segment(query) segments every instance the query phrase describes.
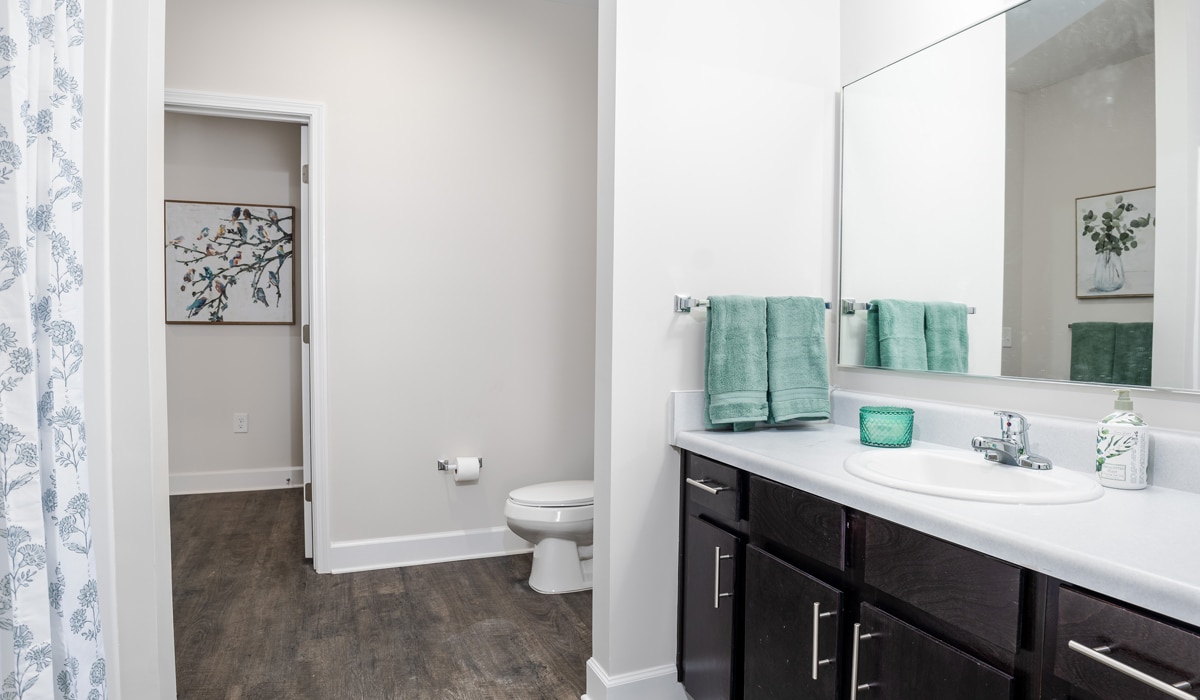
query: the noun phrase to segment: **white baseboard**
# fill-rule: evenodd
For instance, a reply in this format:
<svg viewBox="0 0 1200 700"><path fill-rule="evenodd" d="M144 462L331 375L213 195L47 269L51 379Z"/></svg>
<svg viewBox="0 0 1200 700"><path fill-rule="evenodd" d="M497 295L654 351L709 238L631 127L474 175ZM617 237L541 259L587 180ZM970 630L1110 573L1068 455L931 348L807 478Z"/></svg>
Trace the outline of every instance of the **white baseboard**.
<svg viewBox="0 0 1200 700"><path fill-rule="evenodd" d="M676 679L676 667L672 665L661 666L613 676L608 675L593 656L587 663L587 691L580 700L689 700L682 686Z"/></svg>
<svg viewBox="0 0 1200 700"><path fill-rule="evenodd" d="M194 472L181 472L169 474L169 494L174 495L265 490L298 487L303 486L303 467L276 467L241 470Z"/></svg>
<svg viewBox="0 0 1200 700"><path fill-rule="evenodd" d="M329 558L331 573L337 573L371 570L524 553L532 551L531 544L514 534L505 526L487 528L431 533L399 537L333 542Z"/></svg>

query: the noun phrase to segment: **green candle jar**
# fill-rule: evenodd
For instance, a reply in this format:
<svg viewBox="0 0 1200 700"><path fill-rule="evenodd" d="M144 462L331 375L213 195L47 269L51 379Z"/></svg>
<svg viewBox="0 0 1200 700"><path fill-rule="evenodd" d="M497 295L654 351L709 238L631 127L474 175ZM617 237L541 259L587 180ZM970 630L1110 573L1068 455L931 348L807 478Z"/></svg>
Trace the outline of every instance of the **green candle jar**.
<svg viewBox="0 0 1200 700"><path fill-rule="evenodd" d="M893 448L910 446L912 441L913 421L914 410L910 408L887 406L865 406L860 409L860 442L867 446Z"/></svg>

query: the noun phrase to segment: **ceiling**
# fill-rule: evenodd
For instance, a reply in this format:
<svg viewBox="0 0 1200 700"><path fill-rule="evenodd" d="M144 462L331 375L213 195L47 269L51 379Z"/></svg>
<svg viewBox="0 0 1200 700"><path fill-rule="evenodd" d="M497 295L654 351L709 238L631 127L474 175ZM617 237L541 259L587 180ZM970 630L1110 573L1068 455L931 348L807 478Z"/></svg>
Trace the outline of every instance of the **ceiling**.
<svg viewBox="0 0 1200 700"><path fill-rule="evenodd" d="M1130 60L1154 52L1154 0L1033 0L1006 13L1008 45L1008 90L1027 93L1091 71Z"/></svg>

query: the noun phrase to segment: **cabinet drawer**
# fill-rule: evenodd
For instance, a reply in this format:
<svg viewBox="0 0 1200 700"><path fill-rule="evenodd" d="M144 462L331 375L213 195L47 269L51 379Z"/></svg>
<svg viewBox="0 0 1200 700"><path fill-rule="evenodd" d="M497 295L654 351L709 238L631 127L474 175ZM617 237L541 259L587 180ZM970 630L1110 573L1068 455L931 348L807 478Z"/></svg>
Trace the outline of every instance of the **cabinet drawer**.
<svg viewBox="0 0 1200 700"><path fill-rule="evenodd" d="M736 522L743 518L742 501L741 472L736 468L690 453L685 453L685 479L684 486L688 512L695 513L697 508L707 511L718 519L727 522Z"/></svg>
<svg viewBox="0 0 1200 700"><path fill-rule="evenodd" d="M1021 569L988 556L877 518L866 517L864 576L866 584L915 607L950 627L960 641L1011 666L1020 642Z"/></svg>
<svg viewBox="0 0 1200 700"><path fill-rule="evenodd" d="M783 546L801 555L839 570L844 570L845 509L838 504L804 492L753 475L749 480L751 511L749 525L751 535Z"/></svg>
<svg viewBox="0 0 1200 700"><path fill-rule="evenodd" d="M1059 597L1054 672L1058 677L1102 700L1162 700L1173 697L1163 690L1152 687L1154 678L1167 686L1183 683L1200 684L1200 635L1151 618L1130 609L1063 587ZM1200 697L1200 692L1194 686L1180 685L1191 696ZM1143 674L1150 679L1138 680L1121 669ZM1099 649L1099 655L1089 656L1087 651Z"/></svg>

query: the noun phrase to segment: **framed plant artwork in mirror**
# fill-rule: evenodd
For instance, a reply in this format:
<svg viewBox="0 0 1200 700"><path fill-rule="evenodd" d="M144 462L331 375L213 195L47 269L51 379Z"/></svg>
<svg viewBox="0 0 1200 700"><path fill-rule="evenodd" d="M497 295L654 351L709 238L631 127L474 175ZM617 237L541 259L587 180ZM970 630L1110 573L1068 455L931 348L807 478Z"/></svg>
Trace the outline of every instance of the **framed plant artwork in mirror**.
<svg viewBox="0 0 1200 700"><path fill-rule="evenodd" d="M1077 298L1132 297L1152 297L1154 288L1155 187L1144 188L1085 197L1076 199L1075 216Z"/></svg>

